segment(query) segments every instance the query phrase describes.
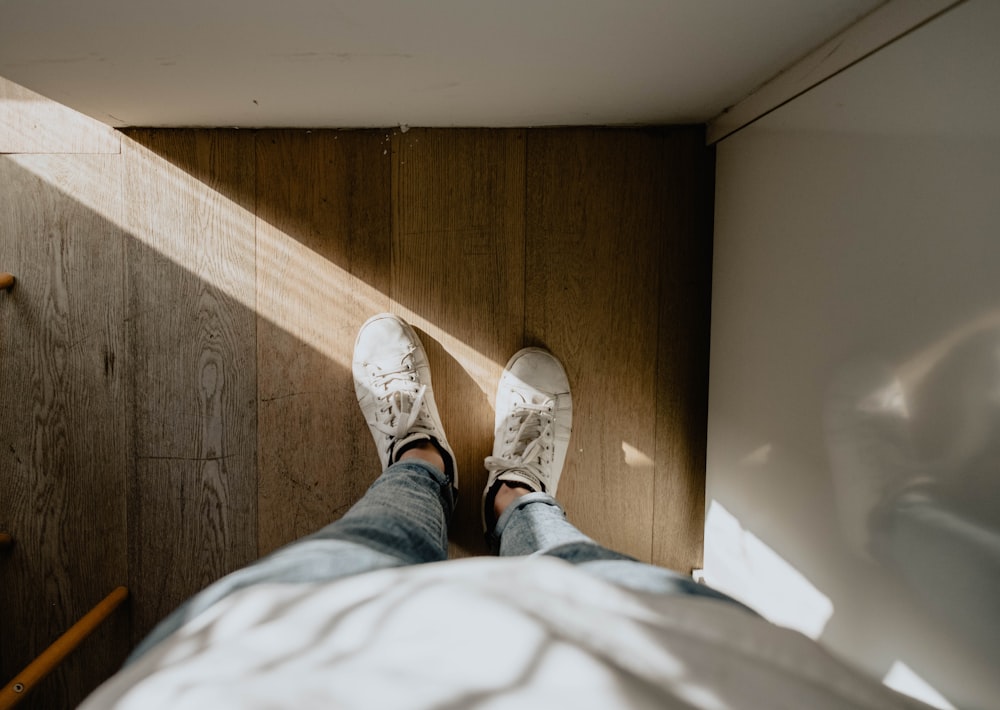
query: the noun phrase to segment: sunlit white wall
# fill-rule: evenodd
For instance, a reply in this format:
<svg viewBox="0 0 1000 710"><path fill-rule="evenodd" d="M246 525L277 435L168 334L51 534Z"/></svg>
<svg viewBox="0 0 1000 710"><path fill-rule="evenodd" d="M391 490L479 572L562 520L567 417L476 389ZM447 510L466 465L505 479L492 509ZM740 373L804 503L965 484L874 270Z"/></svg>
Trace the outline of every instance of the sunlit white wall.
<svg viewBox="0 0 1000 710"><path fill-rule="evenodd" d="M705 564L707 580L756 606L767 617L806 632L876 677L943 707L994 707L1000 691L994 663L1000 648L1000 94L1000 3L970 0L718 145Z"/></svg>

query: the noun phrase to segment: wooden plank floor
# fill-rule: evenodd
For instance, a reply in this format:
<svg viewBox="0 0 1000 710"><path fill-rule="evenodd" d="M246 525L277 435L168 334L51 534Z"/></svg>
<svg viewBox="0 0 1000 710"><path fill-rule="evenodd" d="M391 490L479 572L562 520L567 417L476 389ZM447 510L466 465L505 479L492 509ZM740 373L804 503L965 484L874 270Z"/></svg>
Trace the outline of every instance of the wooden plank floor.
<svg viewBox="0 0 1000 710"><path fill-rule="evenodd" d="M253 136L233 131L169 133L141 130L123 142L123 205L140 207L125 209L124 222L129 237L126 249L126 322L131 378L130 426L132 463L129 496L129 586L133 591L133 642L137 641L180 600L256 558L257 448L255 276L255 218L244 206L254 202ZM187 172L164 170L156 151L168 151Z"/></svg>
<svg viewBox="0 0 1000 710"><path fill-rule="evenodd" d="M480 521L481 493L487 479L482 460L492 453L493 401L496 384L508 357L521 347L523 338L524 260L525 139L523 131L446 131L416 130L395 136L393 260L392 296L406 317L423 332L422 339L431 361L435 396L450 443L456 452L460 494L452 529L452 556L486 552Z"/></svg>
<svg viewBox="0 0 1000 710"><path fill-rule="evenodd" d="M364 492L378 472L358 463L372 461L373 449L364 419L359 415L349 369L357 327L371 314L389 309L388 293L391 276L391 213L389 200L391 161L383 132L340 134L296 131L261 134L256 139L257 209L258 398L259 428L258 550L262 555L318 528L344 513Z"/></svg>
<svg viewBox="0 0 1000 710"><path fill-rule="evenodd" d="M0 267L22 277L13 294L0 294L0 522L19 542L0 558L0 672L5 680L115 584L129 583L131 603L27 703L28 707L72 706L113 670L156 620L198 588L237 567L341 516L378 474L378 458L354 399L349 363L357 328L372 313L393 309L417 326L431 359L436 397L459 462L461 497L453 527L452 555L485 554L478 523L484 456L490 452L495 381L510 354L526 344L547 345L566 365L576 399L574 437L560 493L575 524L601 542L648 561L687 571L701 563L713 159L700 128L636 129L274 131L136 130L121 134L121 153L69 155L63 136L46 153L45 134L31 144L33 155L0 155Z"/></svg>
<svg viewBox="0 0 1000 710"><path fill-rule="evenodd" d="M127 556L126 486L129 463L125 431L128 369L124 361L124 311L122 281L124 234L114 221L120 210L120 165L115 156L20 155L0 157L0 270L16 273L18 280L12 292L0 295L0 528L14 536L14 548L0 554L0 676L3 684L112 589L126 582ZM29 703L40 708L71 707L94 678L104 677L123 661L130 644L127 618L119 613L88 642L88 653L79 654L49 677Z"/></svg>

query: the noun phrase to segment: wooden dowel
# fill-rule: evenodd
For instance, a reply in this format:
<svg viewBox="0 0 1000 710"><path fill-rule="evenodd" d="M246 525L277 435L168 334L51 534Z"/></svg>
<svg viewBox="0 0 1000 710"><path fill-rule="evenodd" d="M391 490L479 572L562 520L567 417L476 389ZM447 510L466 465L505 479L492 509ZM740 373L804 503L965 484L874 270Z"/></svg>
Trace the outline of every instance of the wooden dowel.
<svg viewBox="0 0 1000 710"><path fill-rule="evenodd" d="M12 274L6 273L0 273L0 290L5 290L9 291L13 286L16 280Z"/></svg>
<svg viewBox="0 0 1000 710"><path fill-rule="evenodd" d="M0 710L8 710L19 702L49 673L108 617L128 596L127 588L119 586L115 589L46 649L7 685L0 692Z"/></svg>
<svg viewBox="0 0 1000 710"><path fill-rule="evenodd" d="M13 542L13 538L9 534L5 532L0 532L0 550L6 549L11 546Z"/></svg>

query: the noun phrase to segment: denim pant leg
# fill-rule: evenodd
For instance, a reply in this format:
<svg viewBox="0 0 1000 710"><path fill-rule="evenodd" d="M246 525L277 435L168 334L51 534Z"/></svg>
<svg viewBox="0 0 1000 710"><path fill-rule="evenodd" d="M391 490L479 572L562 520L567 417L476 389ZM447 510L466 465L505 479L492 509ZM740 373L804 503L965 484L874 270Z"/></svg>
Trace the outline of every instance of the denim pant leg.
<svg viewBox="0 0 1000 710"><path fill-rule="evenodd" d="M445 474L426 462L410 459L390 466L372 485L363 497L343 517L315 533L296 541L249 565L220 579L185 602L156 626L127 659L126 666L200 613L235 591L258 583L292 583L325 582L378 569L445 560L447 556L447 531L454 504L453 489Z"/></svg>
<svg viewBox="0 0 1000 710"><path fill-rule="evenodd" d="M620 586L638 591L650 593L701 596L731 603L750 611L746 606L724 594L694 581L689 577L669 570L640 562L634 558L603 547L580 531L567 520L563 509L553 497L544 493L529 493L512 502L498 520L494 534L499 540L499 552L500 556L541 555L557 557L577 566L583 571Z"/></svg>

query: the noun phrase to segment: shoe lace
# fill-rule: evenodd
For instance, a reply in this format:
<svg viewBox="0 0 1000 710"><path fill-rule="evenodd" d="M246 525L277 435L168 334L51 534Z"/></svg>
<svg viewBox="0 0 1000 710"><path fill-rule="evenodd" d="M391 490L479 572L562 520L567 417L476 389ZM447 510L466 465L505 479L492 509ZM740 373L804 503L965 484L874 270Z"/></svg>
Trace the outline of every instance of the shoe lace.
<svg viewBox="0 0 1000 710"><path fill-rule="evenodd" d="M390 444L413 430L418 424L425 425L426 412L423 404L427 386L418 382L412 366L411 349L402 359L398 366L384 367L374 363L371 367L371 378L379 404L376 416L373 426L387 436Z"/></svg>
<svg viewBox="0 0 1000 710"><path fill-rule="evenodd" d="M543 472L545 467L552 463L554 455L551 439L554 426L553 403L549 398L539 402L524 401L514 407L504 424L504 443L499 455L486 457L485 464L488 471L519 470L538 480L539 484L543 484L544 480Z"/></svg>

